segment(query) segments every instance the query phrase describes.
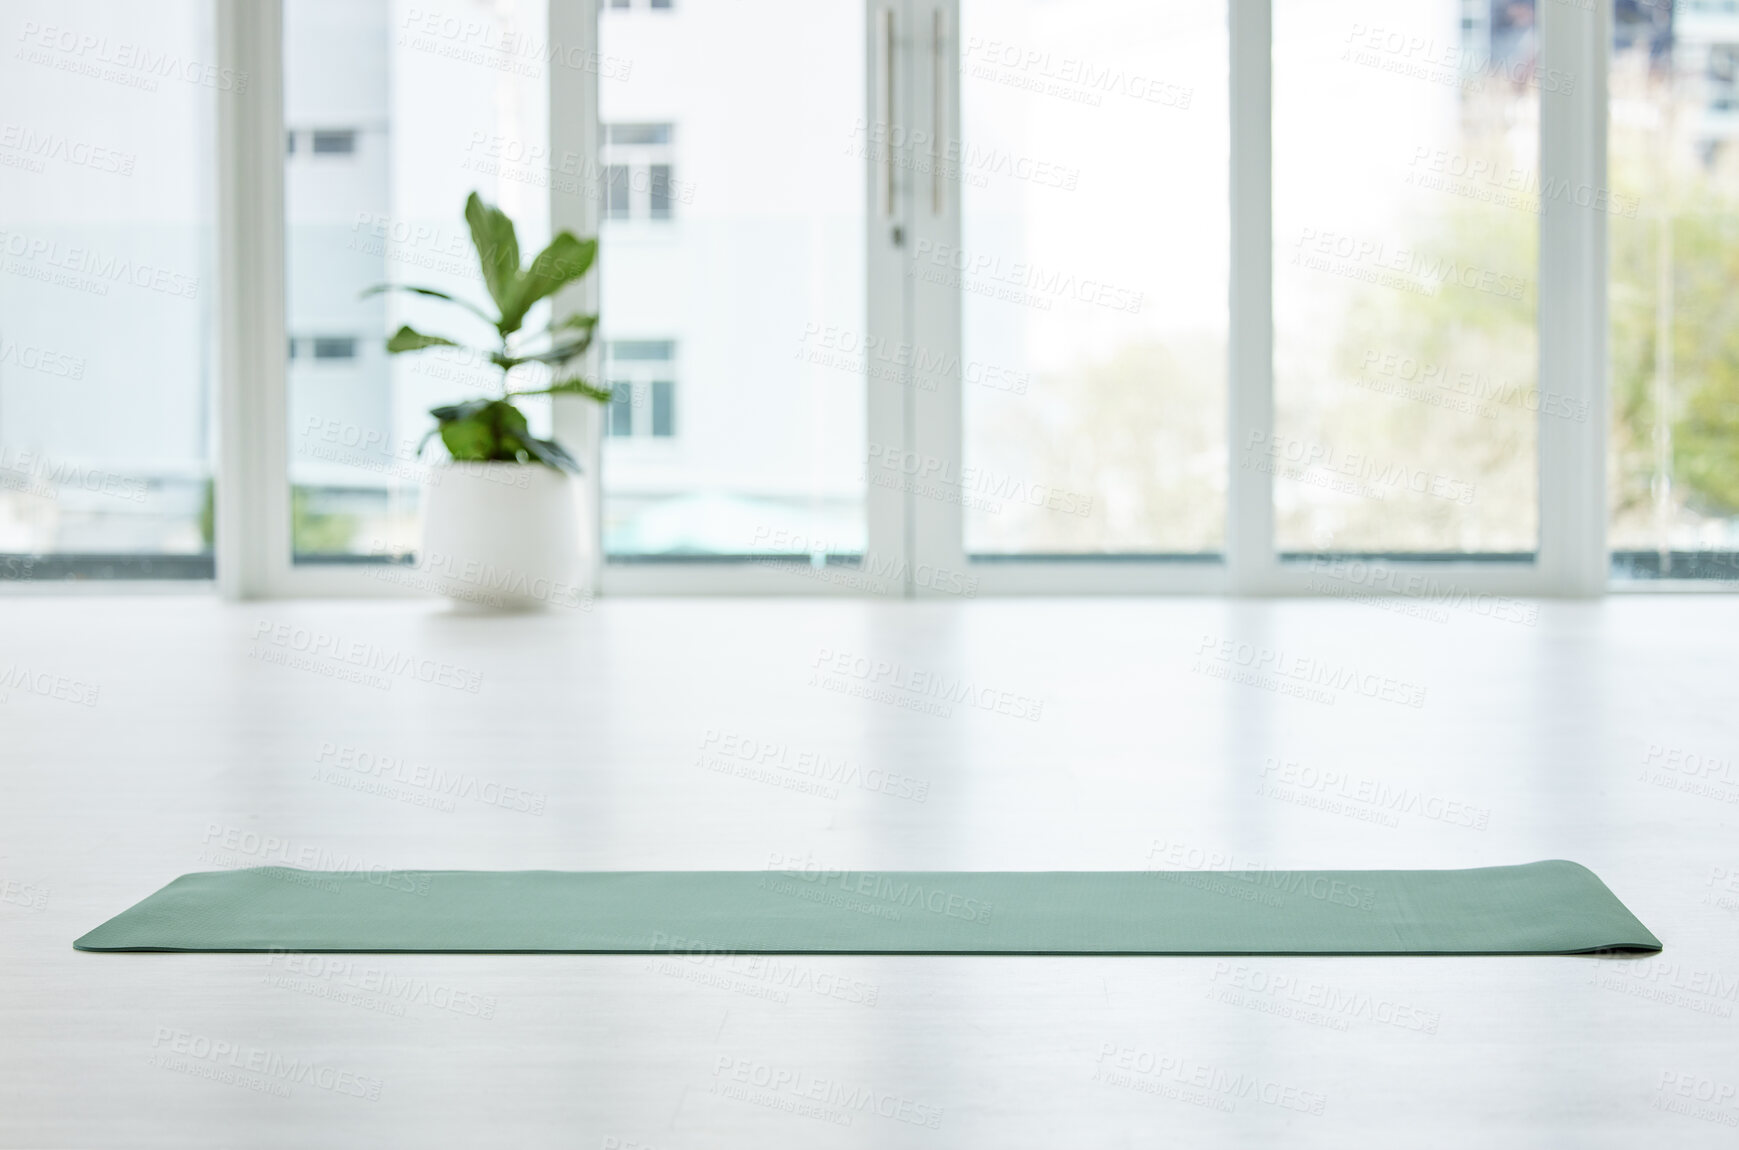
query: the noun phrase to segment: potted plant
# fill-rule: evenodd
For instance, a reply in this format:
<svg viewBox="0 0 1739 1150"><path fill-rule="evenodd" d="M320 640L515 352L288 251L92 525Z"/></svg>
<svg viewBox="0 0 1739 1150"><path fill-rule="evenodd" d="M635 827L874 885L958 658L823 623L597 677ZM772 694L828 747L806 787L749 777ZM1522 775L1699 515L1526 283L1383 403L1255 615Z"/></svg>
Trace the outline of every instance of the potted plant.
<svg viewBox="0 0 1739 1150"><path fill-rule="evenodd" d="M448 347L468 352L500 371L499 394L435 407L429 412L437 422L418 447L420 454L438 434L451 460L430 470L424 484L421 566L435 587L461 605L520 608L575 601L586 566L580 536L580 510L574 477L582 472L578 459L558 443L532 435L515 399L546 395L579 395L598 402L608 402L611 393L584 380L573 366L590 347L598 321L597 315L572 315L530 334L522 329L533 306L583 277L594 265L598 242L562 231L524 268L511 218L472 192L464 211L494 313L440 290L397 284L378 285L363 294L402 290L464 308L496 331L496 346L484 349L402 325L387 341L385 350L394 355ZM529 364L549 372L546 385L524 390L512 389L511 372Z"/></svg>

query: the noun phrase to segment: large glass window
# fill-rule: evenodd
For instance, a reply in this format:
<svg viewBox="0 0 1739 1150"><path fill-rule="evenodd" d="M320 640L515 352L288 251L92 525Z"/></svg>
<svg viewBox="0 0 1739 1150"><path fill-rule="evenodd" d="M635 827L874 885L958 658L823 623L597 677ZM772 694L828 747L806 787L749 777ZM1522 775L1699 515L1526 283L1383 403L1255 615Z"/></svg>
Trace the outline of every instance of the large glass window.
<svg viewBox="0 0 1739 1150"><path fill-rule="evenodd" d="M600 14L601 56L633 62L630 70L599 82L604 220L600 229L601 321L611 377L626 385L609 412L604 464L604 541L612 557L745 555L781 550L776 541L827 539L835 552L861 552L864 545L865 371L864 10L861 0L746 0L738 4L612 5Z"/></svg>
<svg viewBox="0 0 1739 1150"><path fill-rule="evenodd" d="M1537 419L1553 400L1537 391L1536 273L1541 196L1570 191L1543 187L1538 165L1541 91L1567 93L1577 80L1540 67L1533 0L1277 0L1274 7L1273 88L1275 415L1273 433L1236 446L1234 465L1272 474L1278 551L1475 556L1534 553L1538 544Z"/></svg>
<svg viewBox="0 0 1739 1150"><path fill-rule="evenodd" d="M1588 588L1597 564L1582 500L1596 499L1595 450L1606 443L1611 573L1620 580L1739 578L1739 303L1739 12L1729 0L1612 0L1610 77L1565 71L1606 17L1583 4L1511 0L1279 0L1245 9L1223 0L766 0L599 3L596 43L546 0L411 7L389 0L283 0L283 53L284 343L263 349L245 306L221 342L241 365L283 354L288 400L268 430L290 447L287 485L238 484L238 500L287 497L296 564L401 561L416 547L430 407L490 394L503 383L486 357L449 349L391 358L385 336L401 326L487 344L489 325L439 301L371 286L423 286L487 304L461 205L475 191L516 220L523 254L548 241L552 199L597 225L600 328L591 366L615 391L595 427L603 551L617 561L795 556L885 571L888 590L973 561L986 590L1303 588L1305 555L1494 561L1468 579L1521 592ZM217 388L215 129L273 139L244 72L215 57L217 14L236 53L257 50L250 8L19 0L0 125L0 578L212 573L211 395ZM1552 317L1592 316L1603 286L1540 261L1579 258L1594 221L1609 242L1610 427L1600 428L1586 343ZM246 540L242 587L345 587L344 573L281 571L284 550ZM1586 168L1596 98L1608 98L1608 170ZM1272 224L1272 300L1253 295L1264 271L1245 243ZM1231 203L1230 176L1272 169L1270 221L1252 183ZM690 584L627 564L606 575L623 587ZM222 395L253 429L248 378L223 379ZM764 563L730 573L733 586L776 586ZM1273 394L1263 388L1267 301L1272 303ZM1228 378L1229 332L1249 332L1240 369ZM1272 479L1273 532L1255 503ZM540 434L553 423L545 402L527 412ZM242 223L230 251L261 239ZM1047 561L1223 559L1221 563Z"/></svg>
<svg viewBox="0 0 1739 1150"><path fill-rule="evenodd" d="M73 6L48 0L25 0L5 6L6 62L0 74L0 349L0 579L79 577L210 577L213 567L210 408L214 361L214 102L237 97L252 79L216 61L210 0L169 0L144 6L124 0L93 0Z"/></svg>
<svg viewBox="0 0 1739 1150"><path fill-rule="evenodd" d="M1223 547L1226 498L1226 356L1229 267L1227 17L1224 0L963 0L960 18L960 147L936 160L962 199L962 234L959 252L918 252L918 275L941 273L963 293L961 366L965 435L961 490L966 550L979 556L1213 553Z"/></svg>
<svg viewBox="0 0 1739 1150"><path fill-rule="evenodd" d="M499 372L464 353L435 351L393 358L385 352L386 334L402 324L487 347L493 331L458 308L404 293L362 296L381 282L434 288L481 305L488 302L462 209L470 191L503 208L516 222L522 253L535 253L548 238L550 182L589 178L550 156L547 109L549 55L544 4L531 0L465 16L370 0L286 0L284 7L286 226L289 438L294 556L298 562L377 560L407 555L417 547L419 490L428 466L441 456L438 443L419 453L431 407L498 391ZM529 412L547 433L547 403Z"/></svg>
<svg viewBox="0 0 1739 1150"><path fill-rule="evenodd" d="M1611 422L1609 489L1613 574L1620 579L1739 579L1739 326L1739 108L1734 104L1735 54L1739 52L1739 12L1732 4L1693 0L1675 6L1621 0L1617 7L1609 89Z"/></svg>

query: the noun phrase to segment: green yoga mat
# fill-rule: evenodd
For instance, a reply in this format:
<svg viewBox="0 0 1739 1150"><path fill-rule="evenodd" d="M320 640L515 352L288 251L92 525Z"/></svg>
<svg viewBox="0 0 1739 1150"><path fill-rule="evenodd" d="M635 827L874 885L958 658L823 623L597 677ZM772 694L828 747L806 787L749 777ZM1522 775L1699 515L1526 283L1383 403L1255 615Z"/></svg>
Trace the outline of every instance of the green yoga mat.
<svg viewBox="0 0 1739 1150"><path fill-rule="evenodd" d="M1570 861L1545 861L1520 866L1427 871L952 872L767 871L749 872L366 871L324 872L266 868L187 874L74 942L77 949L94 951L677 952L987 954L1559 954L1611 949L1659 951L1661 945L1591 871Z"/></svg>

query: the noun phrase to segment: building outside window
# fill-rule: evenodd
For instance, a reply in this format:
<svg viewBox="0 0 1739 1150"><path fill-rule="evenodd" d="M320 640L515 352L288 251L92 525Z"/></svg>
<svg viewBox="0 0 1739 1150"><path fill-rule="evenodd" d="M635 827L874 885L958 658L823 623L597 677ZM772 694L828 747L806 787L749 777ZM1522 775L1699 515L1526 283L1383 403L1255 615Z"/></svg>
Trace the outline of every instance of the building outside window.
<svg viewBox="0 0 1739 1150"><path fill-rule="evenodd" d="M607 343L605 353L605 375L613 393L605 433L614 438L632 437L669 439L675 436L675 342L670 340L615 340Z"/></svg>
<svg viewBox="0 0 1739 1150"><path fill-rule="evenodd" d="M604 217L609 220L669 220L672 213L673 125L666 123L618 124L604 124L603 168L605 184Z"/></svg>
<svg viewBox="0 0 1739 1150"><path fill-rule="evenodd" d="M293 361L304 358L318 362L353 361L359 357L359 340L354 336L315 335L298 337L292 336L289 340L289 358Z"/></svg>
<svg viewBox="0 0 1739 1150"><path fill-rule="evenodd" d="M311 149L314 154L354 154L356 149L357 132L353 129L315 129L311 134Z"/></svg>

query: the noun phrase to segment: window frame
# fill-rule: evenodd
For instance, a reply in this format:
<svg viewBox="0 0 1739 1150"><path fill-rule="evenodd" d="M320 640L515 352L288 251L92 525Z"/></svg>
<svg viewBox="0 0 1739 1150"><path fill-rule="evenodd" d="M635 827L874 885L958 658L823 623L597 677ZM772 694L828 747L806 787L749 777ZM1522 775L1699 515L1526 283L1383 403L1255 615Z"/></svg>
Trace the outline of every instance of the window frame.
<svg viewBox="0 0 1739 1150"><path fill-rule="evenodd" d="M1138 594L1323 595L1308 565L1284 559L1275 551L1272 478L1235 466L1235 445L1273 427L1271 53L1273 0L1229 0L1231 282L1229 296L1227 519L1224 554L1213 560L1129 557L971 559L963 552L960 507L899 491L897 453L912 452L958 467L964 442L960 379L866 380L865 509L868 550L880 563L904 564L906 580L886 593L924 598L946 593L917 574L928 567L969 573L977 594ZM286 441L283 217L282 0L217 0L220 57L256 78L245 98L219 102L220 346L217 568L219 588L229 597L405 594L353 567L292 563ZM1540 213L1539 387L1585 403L1588 420L1539 420L1539 549L1531 559L1380 560L1401 575L1418 574L1470 594L1595 597L1611 590L1700 590L1690 583L1610 584L1606 540L1607 346L1605 221L1594 209L1551 199ZM910 143L867 161L867 332L891 343L959 348L960 294L903 274L918 242L958 243L961 227L958 187L917 175ZM959 133L958 0L866 0L866 115L937 127L948 141ZM1568 93L1541 92L1541 180L1596 187L1604 184L1611 4L1575 5L1540 0L1540 64L1586 78ZM839 581L791 579L763 562L712 560L601 562L597 587L606 594L778 593L862 595ZM596 75L586 69L552 68L550 77L551 151L601 157ZM549 39L596 53L602 0L549 5ZM555 431L598 459L602 413L582 400L556 401ZM551 189L551 225L591 236L601 223L598 197ZM597 306L595 281L558 296L561 312ZM595 534L602 502L595 467L583 481Z"/></svg>
<svg viewBox="0 0 1739 1150"><path fill-rule="evenodd" d="M1309 561L1284 558L1275 545L1272 476L1235 466L1235 444L1273 433L1272 0L1229 0L1231 260L1229 298L1226 546L1218 560L1192 557L969 558L964 549L959 504L905 498L912 571L927 566L969 573L984 594L1152 593L1156 594L1331 595ZM1606 230L1598 212L1558 198L1542 205L1540 220L1539 386L1587 404L1586 422L1539 418L1539 549L1529 558L1426 559L1384 556L1400 587L1415 579L1467 594L1589 596L1607 590L1605 459L1607 429ZM1541 182L1598 188L1604 184L1610 11L1604 3L1590 9L1540 0L1541 65L1588 78L1568 93L1541 92ZM941 474L959 474L963 456L961 379L938 375L934 390L909 388L917 419L907 425L906 449L939 461ZM960 349L959 295L916 277L902 277L913 292L909 339L916 345ZM908 75L911 123L945 126L945 142L959 137L959 69L938 64L933 85ZM905 18L910 59L921 66L937 37L958 26L958 0L891 0L873 6ZM912 237L957 247L960 242L959 187L939 180L939 204L904 187ZM912 584L907 593L923 598L947 593ZM906 155L898 170L913 172L918 156Z"/></svg>

